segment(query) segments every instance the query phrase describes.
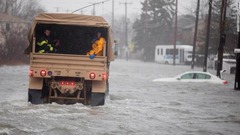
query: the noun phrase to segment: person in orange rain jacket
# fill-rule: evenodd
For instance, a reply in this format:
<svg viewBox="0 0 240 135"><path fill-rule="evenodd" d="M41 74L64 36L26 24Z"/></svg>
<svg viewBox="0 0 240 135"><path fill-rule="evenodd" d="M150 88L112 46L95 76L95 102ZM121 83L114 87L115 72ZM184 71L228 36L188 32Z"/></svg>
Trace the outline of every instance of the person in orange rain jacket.
<svg viewBox="0 0 240 135"><path fill-rule="evenodd" d="M87 54L90 58L91 59L95 58L95 56L102 56L103 54L103 50L104 46L106 43L105 39L102 37L101 36L101 32L97 32L97 38L93 40L92 45L92 51L91 49L88 53L87 51Z"/></svg>

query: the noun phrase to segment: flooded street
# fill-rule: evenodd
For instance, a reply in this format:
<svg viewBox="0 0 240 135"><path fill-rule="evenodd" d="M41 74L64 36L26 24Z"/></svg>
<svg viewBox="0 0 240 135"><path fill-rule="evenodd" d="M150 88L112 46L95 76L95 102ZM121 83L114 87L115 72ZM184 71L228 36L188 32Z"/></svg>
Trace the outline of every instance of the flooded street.
<svg viewBox="0 0 240 135"><path fill-rule="evenodd" d="M28 75L29 66L4 66L0 67L0 85L1 97L0 102L1 106L0 111L0 134L19 135L29 135L34 134L45 135L64 135L68 134L79 135L79 134L104 135L126 134L133 135L198 135L240 135L240 91L233 90L234 85L234 75L225 74L223 78L229 81L229 85L224 85L205 83L168 83L152 82L153 79L164 77L173 77L183 72L190 70L190 66L176 66L136 61L115 60L111 65L109 82L110 88L110 94L107 98L104 106L97 107L85 106L81 104L67 105L52 104L34 105L27 103ZM209 72L216 74L216 71L209 69ZM195 68L195 70L203 70L200 68Z"/></svg>

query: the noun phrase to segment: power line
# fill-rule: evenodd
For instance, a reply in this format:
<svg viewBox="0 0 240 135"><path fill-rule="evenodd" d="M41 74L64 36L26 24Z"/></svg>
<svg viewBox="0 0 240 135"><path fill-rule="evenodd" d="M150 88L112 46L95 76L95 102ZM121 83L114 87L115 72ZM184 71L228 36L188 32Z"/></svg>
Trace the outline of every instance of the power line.
<svg viewBox="0 0 240 135"><path fill-rule="evenodd" d="M95 5L96 5L107 2L108 1L110 0L106 0L104 1L103 1L91 4L78 9L72 12L73 13L77 12L78 11L88 7L93 6L93 15L95 15Z"/></svg>

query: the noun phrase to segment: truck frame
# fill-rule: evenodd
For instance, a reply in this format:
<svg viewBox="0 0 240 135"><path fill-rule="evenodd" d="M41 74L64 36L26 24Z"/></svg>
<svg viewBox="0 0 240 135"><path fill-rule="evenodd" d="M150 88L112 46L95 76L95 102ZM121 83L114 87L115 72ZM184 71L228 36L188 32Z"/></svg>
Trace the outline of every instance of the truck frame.
<svg viewBox="0 0 240 135"><path fill-rule="evenodd" d="M28 37L30 44L24 53L29 54L30 61L29 78L28 101L34 104L48 103L55 102L62 104L68 104L81 103L94 106L100 105L104 105L105 101L105 96L108 94L109 90L108 82L110 62L114 60L112 48L113 43L111 35L111 29L105 19L99 16L93 16L73 14L42 13L34 18ZM46 28L50 28L53 32L54 36L59 38L61 42L58 52L52 53L40 53L36 52L36 41L40 33ZM91 40L94 34L99 30L102 32L106 42L103 49L103 56L97 56L93 59L90 59L85 53L91 49Z"/></svg>

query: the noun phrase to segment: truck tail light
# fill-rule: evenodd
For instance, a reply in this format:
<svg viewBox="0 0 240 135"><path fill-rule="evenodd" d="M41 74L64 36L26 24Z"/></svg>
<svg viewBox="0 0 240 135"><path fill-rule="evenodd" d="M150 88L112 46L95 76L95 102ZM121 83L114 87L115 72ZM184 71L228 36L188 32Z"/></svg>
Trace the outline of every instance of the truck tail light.
<svg viewBox="0 0 240 135"><path fill-rule="evenodd" d="M102 80L106 80L107 78L107 74L105 73L103 74L102 75Z"/></svg>
<svg viewBox="0 0 240 135"><path fill-rule="evenodd" d="M40 73L40 74L42 77L46 76L46 71L45 70L41 70Z"/></svg>
<svg viewBox="0 0 240 135"><path fill-rule="evenodd" d="M33 75L33 70L29 70L29 76L32 77Z"/></svg>
<svg viewBox="0 0 240 135"><path fill-rule="evenodd" d="M95 79L96 75L95 73L90 73L89 76L90 79Z"/></svg>
<svg viewBox="0 0 240 135"><path fill-rule="evenodd" d="M60 85L64 85L66 83L62 81L61 83L60 81Z"/></svg>
<svg viewBox="0 0 240 135"><path fill-rule="evenodd" d="M62 81L61 80L60 85L69 85L74 86L75 84L75 82L66 82Z"/></svg>
<svg viewBox="0 0 240 135"><path fill-rule="evenodd" d="M228 81L224 80L223 83L224 84L228 84Z"/></svg>

